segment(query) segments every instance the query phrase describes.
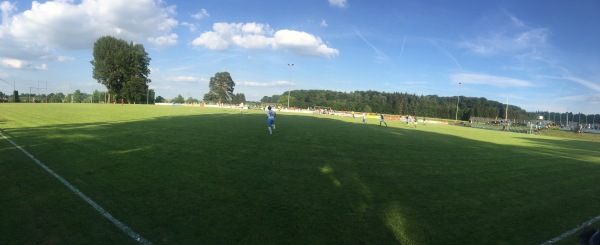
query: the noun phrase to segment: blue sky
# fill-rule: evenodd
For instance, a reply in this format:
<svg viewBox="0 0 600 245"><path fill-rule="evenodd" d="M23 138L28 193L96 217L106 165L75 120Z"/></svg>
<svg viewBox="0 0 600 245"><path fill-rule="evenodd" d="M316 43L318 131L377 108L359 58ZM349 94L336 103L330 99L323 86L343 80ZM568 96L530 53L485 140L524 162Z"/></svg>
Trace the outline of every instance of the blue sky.
<svg viewBox="0 0 600 245"><path fill-rule="evenodd" d="M201 0L197 1L171 0L58 0L54 1L1 1L2 21L0 31L0 92L11 93L13 81L20 92L36 92L39 83L40 93L104 90L92 77L92 50L94 41L101 36L110 35L144 45L151 58L151 86L160 97L171 98L179 95L201 99L208 90L208 80L218 72L229 71L236 84L234 93L244 93L249 100L256 100L292 89L323 89L341 91L371 90L425 95L482 97L519 106L527 110L544 110L562 112L600 113L600 1L592 0L565 1L554 0L510 1L412 1L323 0L289 1Z"/></svg>

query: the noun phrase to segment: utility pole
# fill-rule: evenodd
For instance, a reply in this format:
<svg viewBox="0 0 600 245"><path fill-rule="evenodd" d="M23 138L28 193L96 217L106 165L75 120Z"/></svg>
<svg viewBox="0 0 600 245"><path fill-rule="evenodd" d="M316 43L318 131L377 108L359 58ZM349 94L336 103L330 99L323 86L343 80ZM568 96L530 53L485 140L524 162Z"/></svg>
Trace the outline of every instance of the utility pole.
<svg viewBox="0 0 600 245"><path fill-rule="evenodd" d="M287 107L289 111L290 105L289 106L290 101L290 97L291 83L291 71L292 69L291 68L295 65L292 63L290 64L288 64L289 70L289 78L290 82L289 80L288 93L288 103Z"/></svg>

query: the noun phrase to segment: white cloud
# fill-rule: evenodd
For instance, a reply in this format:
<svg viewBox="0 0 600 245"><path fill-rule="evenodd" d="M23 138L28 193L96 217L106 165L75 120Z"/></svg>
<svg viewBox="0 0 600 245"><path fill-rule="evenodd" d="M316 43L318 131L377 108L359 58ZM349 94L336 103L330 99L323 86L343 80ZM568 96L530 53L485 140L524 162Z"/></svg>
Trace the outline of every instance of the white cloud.
<svg viewBox="0 0 600 245"><path fill-rule="evenodd" d="M216 50L220 51L225 50L230 46L229 41L225 39L226 38L216 32L206 32L201 34L198 38L194 39L192 43L195 46L203 46L211 50Z"/></svg>
<svg viewBox="0 0 600 245"><path fill-rule="evenodd" d="M235 84L239 86L258 87L271 87L286 86L290 86L295 84L287 81L277 81L268 83L264 83L254 82L244 81L246 82L238 82Z"/></svg>
<svg viewBox="0 0 600 245"><path fill-rule="evenodd" d="M451 75L451 81L456 83L471 84L488 85L496 87L529 87L534 85L531 82L523 80L505 77L488 75L484 74L468 73L456 73Z"/></svg>
<svg viewBox="0 0 600 245"><path fill-rule="evenodd" d="M523 21L518 18L517 17L513 15L509 15L508 18L512 21L515 26L520 27L525 27L525 23L523 23Z"/></svg>
<svg viewBox="0 0 600 245"><path fill-rule="evenodd" d="M550 30L546 28L534 28L526 26L523 21L512 15L507 14L507 18L511 24L495 30L486 30L486 34L478 36L470 40L463 41L458 45L476 54L487 56L500 55L507 55L511 56L520 55L530 56L539 58L540 50L549 47L547 40L550 34Z"/></svg>
<svg viewBox="0 0 600 245"><path fill-rule="evenodd" d="M179 77L174 77L170 80L177 81L183 81L185 82L198 81L199 79L195 77L189 76L177 76Z"/></svg>
<svg viewBox="0 0 600 245"><path fill-rule="evenodd" d="M543 48L547 46L547 38L549 34L548 30L544 28L540 28L536 29L533 29L522 32L510 33L496 33L483 37L478 37L473 40L464 41L459 45L474 53L486 56L495 55L513 55L526 53L530 53L534 54L539 48Z"/></svg>
<svg viewBox="0 0 600 245"><path fill-rule="evenodd" d="M191 23L187 22L182 22L181 25L187 27L188 27L191 32L195 32L197 29L197 28L196 24Z"/></svg>
<svg viewBox="0 0 600 245"><path fill-rule="evenodd" d="M210 15L206 9L201 9L200 11L195 14L191 15L192 18L199 20L209 17Z"/></svg>
<svg viewBox="0 0 600 245"><path fill-rule="evenodd" d="M287 51L303 55L312 56L319 56L330 57L339 55L339 51L329 47L318 37L308 33L291 30L279 30L275 32L267 25L255 23L215 23L213 26L213 31L204 32L192 42L193 45L207 48L213 50L222 51L227 50L230 46L234 46L249 49L264 49L271 48L275 50Z"/></svg>
<svg viewBox="0 0 600 245"><path fill-rule="evenodd" d="M39 66L34 66L33 68L36 70L48 70L48 68L46 64L43 64Z"/></svg>
<svg viewBox="0 0 600 245"><path fill-rule="evenodd" d="M158 46L172 46L176 44L177 43L178 35L174 33L169 34L171 35L162 36L154 38L152 37L148 38L148 42L152 43Z"/></svg>
<svg viewBox="0 0 600 245"><path fill-rule="evenodd" d="M564 79L572 81L580 84L587 88L597 92L600 92L600 84L596 83L583 79L575 77L564 77Z"/></svg>
<svg viewBox="0 0 600 245"><path fill-rule="evenodd" d="M166 80L178 82L192 82L201 81L202 79L197 77L191 76L177 76L175 77L171 77Z"/></svg>
<svg viewBox="0 0 600 245"><path fill-rule="evenodd" d="M21 60L15 59L1 59L0 64L4 67L6 67L14 69L33 70L48 70L47 64L35 65L34 65L29 62Z"/></svg>
<svg viewBox="0 0 600 245"><path fill-rule="evenodd" d="M326 21L324 20L322 20L320 24L321 27L328 27L328 25Z"/></svg>
<svg viewBox="0 0 600 245"><path fill-rule="evenodd" d="M561 101L578 102L583 102L587 100L588 98L588 96L584 95L571 95L573 96L568 96L556 97L555 100Z"/></svg>
<svg viewBox="0 0 600 245"><path fill-rule="evenodd" d="M15 4L7 1L4 1L0 3L0 10L2 14L2 24L7 23L12 12L16 11L17 9Z"/></svg>
<svg viewBox="0 0 600 245"><path fill-rule="evenodd" d="M322 56L331 57L339 55L339 50L331 48L324 44L320 38L311 34L305 32L301 32L292 30L280 30L275 33L274 37L275 41L273 44L273 48L276 49L288 50L297 53L305 55L314 56Z"/></svg>
<svg viewBox="0 0 600 245"><path fill-rule="evenodd" d="M26 63L20 60L12 59L3 59L1 63L2 63L3 66L12 68L16 69L20 69L24 67L25 64Z"/></svg>
<svg viewBox="0 0 600 245"><path fill-rule="evenodd" d="M69 61L73 61L75 58L74 57L64 56L58 56L57 59L57 61L64 62Z"/></svg>
<svg viewBox="0 0 600 245"><path fill-rule="evenodd" d="M328 0L328 1L330 5L331 6L336 7L343 8L347 6L347 0Z"/></svg>
<svg viewBox="0 0 600 245"><path fill-rule="evenodd" d="M80 50L91 49L95 40L103 35L110 35L130 41L141 43L148 40L157 45L173 44L176 40L170 31L179 23L171 16L175 14L174 6L163 7L163 0L132 0L128 1L114 0L85 0L79 1L57 0L41 2L33 1L29 10L15 14L13 6L3 1L1 5L3 21L0 30L0 53L4 57L33 60L51 56L60 57L54 54L56 49Z"/></svg>

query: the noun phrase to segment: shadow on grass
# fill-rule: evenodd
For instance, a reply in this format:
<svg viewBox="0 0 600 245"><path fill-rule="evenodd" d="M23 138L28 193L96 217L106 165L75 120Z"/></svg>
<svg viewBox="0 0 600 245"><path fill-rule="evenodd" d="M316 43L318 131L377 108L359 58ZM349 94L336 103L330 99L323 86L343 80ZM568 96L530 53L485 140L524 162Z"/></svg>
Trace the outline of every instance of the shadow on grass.
<svg viewBox="0 0 600 245"><path fill-rule="evenodd" d="M279 244L434 244L487 244L493 243L520 244L540 243L576 226L597 213L600 200L593 197L600 189L594 176L600 176L599 153L589 149L600 149L599 144L593 143L580 152L577 143L560 149L562 143L547 139L526 138L535 143L530 146L502 145L418 129L362 125L359 118L345 119L279 114L273 135L268 135L264 114L223 114L159 117L140 121L76 124L5 130L18 143L113 214L154 243ZM579 157L565 157L573 152Z"/></svg>

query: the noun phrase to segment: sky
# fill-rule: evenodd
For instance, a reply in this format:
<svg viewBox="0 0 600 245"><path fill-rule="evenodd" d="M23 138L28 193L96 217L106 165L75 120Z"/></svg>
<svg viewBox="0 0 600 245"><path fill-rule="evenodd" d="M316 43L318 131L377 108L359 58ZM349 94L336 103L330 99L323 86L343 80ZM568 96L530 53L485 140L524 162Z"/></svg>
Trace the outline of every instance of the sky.
<svg viewBox="0 0 600 245"><path fill-rule="evenodd" d="M208 81L218 72L229 71L236 85L233 93L244 93L247 100L257 101L264 97L299 89L318 89L351 92L368 90L426 95L481 97L518 106L529 111L569 112L591 114L600 112L600 0L565 1L561 0L495 0L435 1L405 0L307 0L297 1L263 0L250 1L242 0L56 0L52 1L0 1L1 18L0 35L0 91L12 95L13 86L21 93L70 93L78 89L84 93L107 90L92 77L93 44L98 38L109 35L131 42L143 44L151 59L150 87L159 96L170 99L179 95L201 99L208 90Z"/></svg>

